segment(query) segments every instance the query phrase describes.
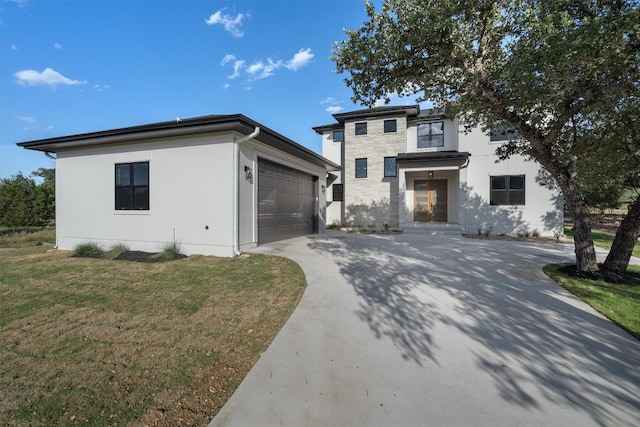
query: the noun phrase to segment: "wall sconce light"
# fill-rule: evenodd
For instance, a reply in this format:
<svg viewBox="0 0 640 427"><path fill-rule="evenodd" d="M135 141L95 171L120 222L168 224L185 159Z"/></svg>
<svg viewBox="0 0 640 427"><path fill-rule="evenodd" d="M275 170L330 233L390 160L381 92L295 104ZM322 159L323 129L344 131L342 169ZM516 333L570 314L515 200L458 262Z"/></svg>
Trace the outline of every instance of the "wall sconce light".
<svg viewBox="0 0 640 427"><path fill-rule="evenodd" d="M244 169L245 177L249 183L253 184L253 175L251 167L247 166L244 166Z"/></svg>
<svg viewBox="0 0 640 427"><path fill-rule="evenodd" d="M428 177L429 179L433 179L434 175L434 172L432 171L428 171Z"/></svg>
<svg viewBox="0 0 640 427"><path fill-rule="evenodd" d="M326 186L324 185L322 185L321 188L322 193L325 194L326 192Z"/></svg>

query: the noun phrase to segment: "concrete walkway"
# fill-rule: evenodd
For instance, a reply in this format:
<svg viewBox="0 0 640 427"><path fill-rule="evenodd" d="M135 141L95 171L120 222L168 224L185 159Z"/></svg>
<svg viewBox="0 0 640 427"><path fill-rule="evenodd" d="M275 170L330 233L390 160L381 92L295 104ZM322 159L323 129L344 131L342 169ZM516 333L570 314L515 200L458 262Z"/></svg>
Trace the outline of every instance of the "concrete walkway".
<svg viewBox="0 0 640 427"><path fill-rule="evenodd" d="M298 261L305 273L309 285L297 309L274 341L209 426L571 426L640 426L640 343L547 278L540 269L546 263L573 260L573 245L476 240L453 236L405 235L365 235L331 233L277 242L262 250Z"/></svg>

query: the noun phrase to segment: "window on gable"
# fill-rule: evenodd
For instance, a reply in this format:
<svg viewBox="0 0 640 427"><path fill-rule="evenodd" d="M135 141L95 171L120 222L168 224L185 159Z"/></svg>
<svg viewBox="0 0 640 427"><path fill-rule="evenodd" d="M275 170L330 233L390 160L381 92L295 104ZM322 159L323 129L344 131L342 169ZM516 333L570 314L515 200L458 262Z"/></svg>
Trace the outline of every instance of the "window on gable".
<svg viewBox="0 0 640 427"><path fill-rule="evenodd" d="M344 142L344 130L335 130L337 131L333 131L333 141L336 142Z"/></svg>
<svg viewBox="0 0 640 427"><path fill-rule="evenodd" d="M355 160L355 178L367 178L367 158L358 158L356 159Z"/></svg>
<svg viewBox="0 0 640 427"><path fill-rule="evenodd" d="M367 123L365 122L361 122L363 123L355 123L355 135L366 135L367 133Z"/></svg>
<svg viewBox="0 0 640 427"><path fill-rule="evenodd" d="M490 130L490 142L505 141L509 141L514 140L520 138L520 135L512 128L498 127Z"/></svg>
<svg viewBox="0 0 640 427"><path fill-rule="evenodd" d="M397 123L396 119L392 119L394 120L385 120L384 123L384 133L395 133L397 130Z"/></svg>
<svg viewBox="0 0 640 427"><path fill-rule="evenodd" d="M490 196L490 205L525 205L525 175L504 175L502 176L490 176L490 183L491 187Z"/></svg>
<svg viewBox="0 0 640 427"><path fill-rule="evenodd" d="M343 184L333 184L332 187L333 188L332 199L335 202L340 201L344 201L344 188Z"/></svg>
<svg viewBox="0 0 640 427"><path fill-rule="evenodd" d="M444 145L444 122L435 122L433 123L429 123L419 124L417 129L418 133L418 148L443 147Z"/></svg>
<svg viewBox="0 0 640 427"><path fill-rule="evenodd" d="M137 162L135 163L124 163L115 165L115 210L149 210L149 162Z"/></svg>
<svg viewBox="0 0 640 427"><path fill-rule="evenodd" d="M394 157L385 157L384 160L384 177L396 177L397 175L396 158Z"/></svg>

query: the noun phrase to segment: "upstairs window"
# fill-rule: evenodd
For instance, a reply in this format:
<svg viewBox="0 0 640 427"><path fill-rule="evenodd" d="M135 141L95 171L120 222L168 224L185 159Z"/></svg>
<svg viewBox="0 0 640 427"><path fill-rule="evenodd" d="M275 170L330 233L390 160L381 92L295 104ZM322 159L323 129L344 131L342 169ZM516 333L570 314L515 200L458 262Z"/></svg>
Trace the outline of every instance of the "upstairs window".
<svg viewBox="0 0 640 427"><path fill-rule="evenodd" d="M124 163L115 165L115 210L149 210L149 162L137 162L135 163Z"/></svg>
<svg viewBox="0 0 640 427"><path fill-rule="evenodd" d="M397 130L397 122L394 118L393 120L385 120L384 123L384 133L395 133Z"/></svg>
<svg viewBox="0 0 640 427"><path fill-rule="evenodd" d="M333 131L333 141L336 142L344 142L344 131L342 130L335 130L337 131Z"/></svg>
<svg viewBox="0 0 640 427"><path fill-rule="evenodd" d="M490 196L490 205L525 205L525 175L506 175L502 176L490 176L490 183L491 187Z"/></svg>
<svg viewBox="0 0 640 427"><path fill-rule="evenodd" d="M433 123L419 124L417 129L418 133L418 148L444 147L444 122L435 122Z"/></svg>
<svg viewBox="0 0 640 427"><path fill-rule="evenodd" d="M520 135L512 128L498 127L490 130L490 142L505 141L509 141L519 139Z"/></svg>
<svg viewBox="0 0 640 427"><path fill-rule="evenodd" d="M355 178L367 178L367 158L358 158L356 159L355 160Z"/></svg>
<svg viewBox="0 0 640 427"><path fill-rule="evenodd" d="M361 122L363 123L355 123L355 135L366 135L367 133L367 123L365 122Z"/></svg>

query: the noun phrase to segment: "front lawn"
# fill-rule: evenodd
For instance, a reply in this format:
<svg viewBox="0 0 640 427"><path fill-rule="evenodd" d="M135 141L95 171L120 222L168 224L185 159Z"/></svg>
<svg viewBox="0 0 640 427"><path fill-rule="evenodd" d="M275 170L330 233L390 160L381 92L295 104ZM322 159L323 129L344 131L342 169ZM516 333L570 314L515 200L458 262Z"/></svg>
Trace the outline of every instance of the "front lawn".
<svg viewBox="0 0 640 427"><path fill-rule="evenodd" d="M53 246L36 246L12 241L9 248L0 248L0 424L13 426L88 425L206 425L227 400L279 331L299 301L305 286L304 274L296 264L286 259L261 255L230 259L196 256L164 263L142 263L101 259L74 258L67 252L49 250Z"/></svg>
<svg viewBox="0 0 640 427"><path fill-rule="evenodd" d="M598 280L592 280L568 275L559 271L565 264L551 264L544 267L544 272L569 291L636 337L640 340L640 285L614 284ZM629 266L629 272L640 273L640 266Z"/></svg>
<svg viewBox="0 0 640 427"><path fill-rule="evenodd" d="M602 231L592 230L592 237L594 241L594 245L609 250L611 247L615 236L616 235ZM632 255L636 257L640 257L640 243L636 242ZM565 236L569 238L573 239L573 235L570 227L564 227Z"/></svg>

